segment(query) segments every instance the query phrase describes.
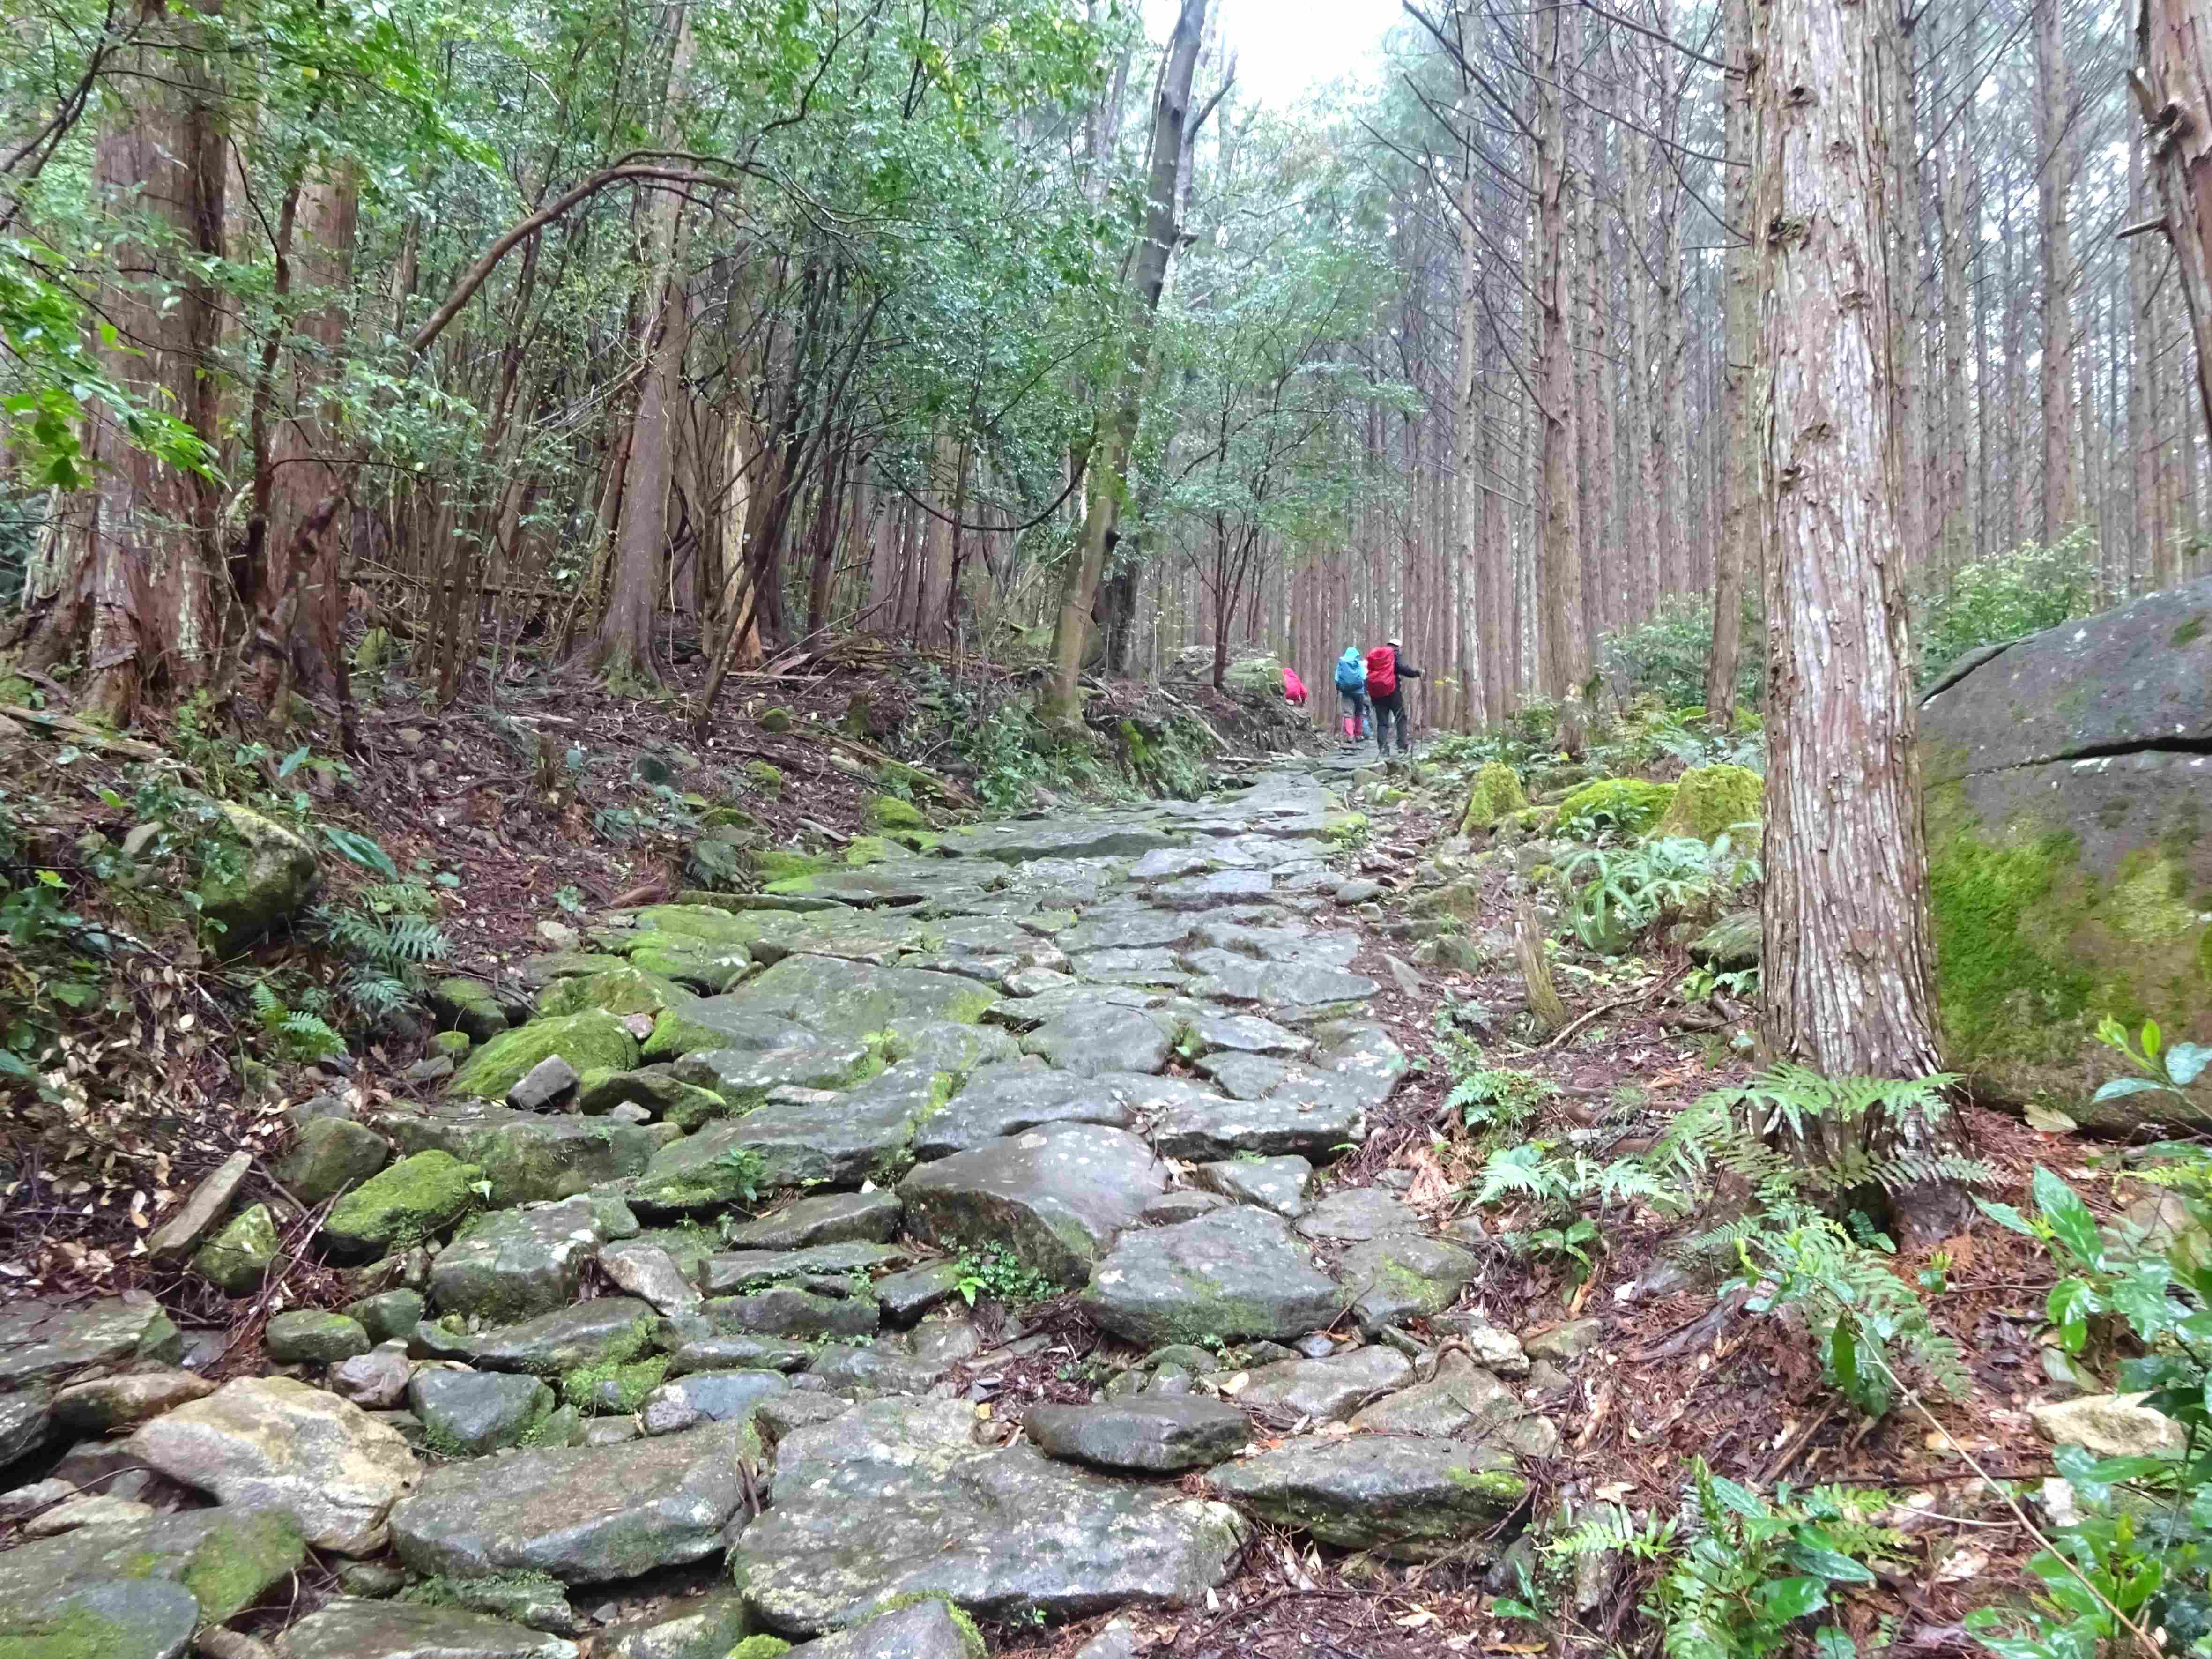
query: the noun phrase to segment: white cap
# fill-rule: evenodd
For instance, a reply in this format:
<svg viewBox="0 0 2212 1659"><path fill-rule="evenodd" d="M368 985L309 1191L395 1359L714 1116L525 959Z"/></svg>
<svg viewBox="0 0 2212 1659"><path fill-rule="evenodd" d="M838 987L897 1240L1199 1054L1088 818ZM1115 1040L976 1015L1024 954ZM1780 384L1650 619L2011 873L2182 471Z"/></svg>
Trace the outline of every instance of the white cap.
<svg viewBox="0 0 2212 1659"><path fill-rule="evenodd" d="M1401 648L1401 641L1395 637L1386 640L1386 644L1393 649Z"/></svg>

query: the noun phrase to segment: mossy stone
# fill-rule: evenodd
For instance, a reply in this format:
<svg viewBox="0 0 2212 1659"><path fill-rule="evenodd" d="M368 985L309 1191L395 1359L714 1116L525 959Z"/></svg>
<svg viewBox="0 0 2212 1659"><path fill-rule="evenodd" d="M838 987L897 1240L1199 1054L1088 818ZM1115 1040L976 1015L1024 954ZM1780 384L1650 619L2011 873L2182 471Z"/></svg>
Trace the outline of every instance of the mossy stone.
<svg viewBox="0 0 2212 1659"><path fill-rule="evenodd" d="M745 762L742 769L751 784L762 793L772 798L781 798L783 784L783 775L780 769L766 761L756 759Z"/></svg>
<svg viewBox="0 0 2212 1659"><path fill-rule="evenodd" d="M843 850L842 861L848 866L863 866L886 861L898 855L900 849L885 836L871 835L855 837Z"/></svg>
<svg viewBox="0 0 2212 1659"><path fill-rule="evenodd" d="M228 1296L242 1297L258 1289L278 1248L278 1238L270 1212L265 1205L255 1204L236 1216L193 1257L194 1269Z"/></svg>
<svg viewBox="0 0 2212 1659"><path fill-rule="evenodd" d="M766 1633L759 1633L745 1638L729 1650L726 1659L780 1659L792 1650L792 1644L784 1638Z"/></svg>
<svg viewBox="0 0 2212 1659"><path fill-rule="evenodd" d="M325 1224L325 1237L340 1249L368 1255L429 1238L467 1214L476 1203L475 1184L484 1177L479 1165L464 1163L442 1151L428 1150L400 1160L337 1201Z"/></svg>
<svg viewBox="0 0 2212 1659"><path fill-rule="evenodd" d="M541 1018L563 1017L597 1011L613 1014L653 1013L690 1002L693 994L672 979L633 963L555 981L539 997L537 1009Z"/></svg>
<svg viewBox="0 0 2212 1659"><path fill-rule="evenodd" d="M1676 792L1675 785L1632 778L1604 778L1574 789L1558 803L1557 823L1559 833L1588 838L1607 828L1624 836L1639 836L1648 832L1668 810Z"/></svg>
<svg viewBox="0 0 2212 1659"><path fill-rule="evenodd" d="M1694 838L1709 844L1742 824L1757 823L1761 812L1764 781L1756 772L1734 764L1690 768L1677 782L1673 800L1651 831L1653 837Z"/></svg>
<svg viewBox="0 0 2212 1659"><path fill-rule="evenodd" d="M425 1307L423 1296L414 1289L400 1288L370 1296L349 1305L345 1311L362 1326L373 1343L410 1338L421 1321Z"/></svg>
<svg viewBox="0 0 2212 1659"><path fill-rule="evenodd" d="M289 1192L304 1204L315 1205L374 1176L388 1161L392 1150L384 1138L365 1125L343 1117L312 1117L301 1126L295 1151L277 1166L277 1176Z"/></svg>
<svg viewBox="0 0 2212 1659"><path fill-rule="evenodd" d="M771 734L781 734L790 732L796 722L796 718L792 710L783 706L772 706L763 712L757 721L760 729Z"/></svg>
<svg viewBox="0 0 2212 1659"><path fill-rule="evenodd" d="M1460 832L1464 835L1494 827L1507 814L1525 809L1529 805L1517 773L1502 762L1491 762L1482 767L1472 782L1462 817Z"/></svg>
<svg viewBox="0 0 2212 1659"><path fill-rule="evenodd" d="M870 799L867 809L871 821L880 830L927 830L931 827L925 815L910 802L889 795L878 795Z"/></svg>
<svg viewBox="0 0 2212 1659"><path fill-rule="evenodd" d="M638 1045L622 1019L613 1013L597 1010L536 1020L484 1043L456 1073L451 1086L452 1093L502 1100L515 1083L547 1057L558 1054L580 1073L596 1068L630 1069L637 1064Z"/></svg>
<svg viewBox="0 0 2212 1659"><path fill-rule="evenodd" d="M198 1601L204 1616L211 1625L228 1619L258 1600L272 1586L282 1582L305 1561L307 1548L297 1522L287 1510L265 1509L238 1515L211 1528L179 1579Z"/></svg>
<svg viewBox="0 0 2212 1659"><path fill-rule="evenodd" d="M446 1056L453 1060L457 1065L465 1060L474 1046L474 1040L467 1032L457 1030L434 1033L428 1042L430 1054Z"/></svg>
<svg viewBox="0 0 2212 1659"><path fill-rule="evenodd" d="M200 913L218 950L228 954L256 941L305 907L320 887L319 870L313 848L294 830L229 801L215 802L224 823L219 836L228 854L221 870L204 876L199 887Z"/></svg>
<svg viewBox="0 0 2212 1659"><path fill-rule="evenodd" d="M753 866L765 884L774 884L825 872L831 867L830 860L823 857L786 848L766 848L755 851L750 856Z"/></svg>
<svg viewBox="0 0 2212 1659"><path fill-rule="evenodd" d="M358 1321L346 1315L315 1310L294 1310L276 1315L269 1321L264 1335L264 1349L271 1361L280 1364L333 1364L368 1352L371 1343L367 1330Z"/></svg>
<svg viewBox="0 0 2212 1659"><path fill-rule="evenodd" d="M436 981L427 998L442 1025L464 1034L475 1042L486 1042L506 1031L509 1024L507 1014L488 985L478 980L462 975L450 975Z"/></svg>

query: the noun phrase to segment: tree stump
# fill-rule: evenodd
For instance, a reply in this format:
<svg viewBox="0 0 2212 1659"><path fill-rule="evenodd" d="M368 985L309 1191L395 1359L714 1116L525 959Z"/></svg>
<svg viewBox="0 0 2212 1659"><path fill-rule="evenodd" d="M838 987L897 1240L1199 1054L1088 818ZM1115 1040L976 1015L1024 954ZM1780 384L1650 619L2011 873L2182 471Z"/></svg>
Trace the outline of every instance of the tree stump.
<svg viewBox="0 0 2212 1659"><path fill-rule="evenodd" d="M1567 1011L1555 988L1545 940L1529 900L1524 896L1515 902L1515 944L1517 960L1525 985L1527 1006L1547 1034L1559 1030L1567 1023Z"/></svg>

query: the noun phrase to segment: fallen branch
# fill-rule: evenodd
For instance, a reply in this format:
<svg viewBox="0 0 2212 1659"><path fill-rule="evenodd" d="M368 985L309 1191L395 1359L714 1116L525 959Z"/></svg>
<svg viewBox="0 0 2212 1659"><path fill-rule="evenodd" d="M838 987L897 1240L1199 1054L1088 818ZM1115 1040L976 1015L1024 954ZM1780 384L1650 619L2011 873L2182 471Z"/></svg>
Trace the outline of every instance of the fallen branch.
<svg viewBox="0 0 2212 1659"><path fill-rule="evenodd" d="M981 810L981 804L970 794L933 772L908 762L899 761L875 747L837 733L824 732L817 734L831 744L867 758L874 763L902 769L917 777L942 799L969 810Z"/></svg>
<svg viewBox="0 0 2212 1659"><path fill-rule="evenodd" d="M1559 1048L1585 1027L1605 1014L1647 1000L1669 988L1686 973L1688 963L1685 964L1666 977L1628 996L1599 1006L1577 1018L1545 1042L1537 1045L1539 1049Z"/></svg>

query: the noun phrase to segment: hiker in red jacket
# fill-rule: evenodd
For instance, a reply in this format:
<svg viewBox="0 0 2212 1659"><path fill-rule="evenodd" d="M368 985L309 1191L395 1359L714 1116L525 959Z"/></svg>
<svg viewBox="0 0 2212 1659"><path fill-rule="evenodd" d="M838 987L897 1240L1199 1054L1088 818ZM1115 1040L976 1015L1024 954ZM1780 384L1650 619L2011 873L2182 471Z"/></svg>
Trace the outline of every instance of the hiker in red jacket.
<svg viewBox="0 0 2212 1659"><path fill-rule="evenodd" d="M1376 733L1380 754L1387 757L1390 751L1391 720L1395 715L1400 754L1410 754L1401 680L1421 678L1420 671L1399 660L1401 642L1395 637L1369 653L1366 660L1367 690L1374 708Z"/></svg>
<svg viewBox="0 0 2212 1659"><path fill-rule="evenodd" d="M1308 699L1308 693L1299 676L1289 665L1285 665L1283 672L1284 693L1288 702L1296 707L1304 707Z"/></svg>

